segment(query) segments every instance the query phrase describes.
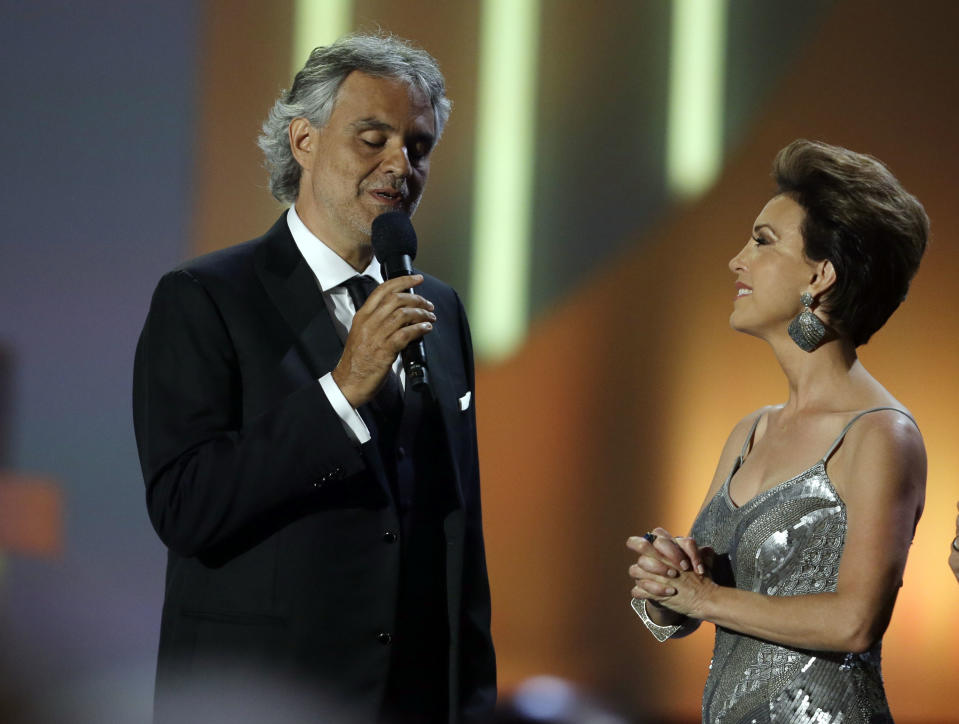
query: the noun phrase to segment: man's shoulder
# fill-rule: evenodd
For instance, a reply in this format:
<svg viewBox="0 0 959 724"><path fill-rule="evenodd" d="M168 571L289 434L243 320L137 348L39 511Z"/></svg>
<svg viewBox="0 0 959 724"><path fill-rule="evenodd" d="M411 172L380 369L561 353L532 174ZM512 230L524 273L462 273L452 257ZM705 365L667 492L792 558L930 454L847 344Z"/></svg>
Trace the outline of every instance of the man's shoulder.
<svg viewBox="0 0 959 724"><path fill-rule="evenodd" d="M240 269L248 267L260 240L256 239L232 245L185 261L175 267L172 272L184 272L188 275L203 278L214 278L230 274Z"/></svg>
<svg viewBox="0 0 959 724"><path fill-rule="evenodd" d="M288 234L284 215L264 234L256 238L213 251L183 262L175 268L173 272L183 272L200 280L218 280L235 279L252 273L257 259L261 258L273 247L282 242L284 230Z"/></svg>
<svg viewBox="0 0 959 724"><path fill-rule="evenodd" d="M445 282L415 267L415 273L422 274L425 279L418 289L414 290L433 301L432 297L438 296L449 299L451 301L459 302L459 297L455 289Z"/></svg>

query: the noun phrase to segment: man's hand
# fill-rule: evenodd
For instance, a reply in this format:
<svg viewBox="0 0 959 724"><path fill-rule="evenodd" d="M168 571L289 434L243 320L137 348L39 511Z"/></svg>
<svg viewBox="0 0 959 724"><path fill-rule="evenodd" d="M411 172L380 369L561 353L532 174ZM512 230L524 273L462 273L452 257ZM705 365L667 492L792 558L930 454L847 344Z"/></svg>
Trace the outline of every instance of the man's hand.
<svg viewBox="0 0 959 724"><path fill-rule="evenodd" d="M421 296L405 291L422 283L423 275L396 277L379 285L355 314L342 356L332 374L333 379L349 403L355 408L369 401L379 389L397 355L412 341L420 338L432 330L432 323L436 318L432 311L435 305Z"/></svg>

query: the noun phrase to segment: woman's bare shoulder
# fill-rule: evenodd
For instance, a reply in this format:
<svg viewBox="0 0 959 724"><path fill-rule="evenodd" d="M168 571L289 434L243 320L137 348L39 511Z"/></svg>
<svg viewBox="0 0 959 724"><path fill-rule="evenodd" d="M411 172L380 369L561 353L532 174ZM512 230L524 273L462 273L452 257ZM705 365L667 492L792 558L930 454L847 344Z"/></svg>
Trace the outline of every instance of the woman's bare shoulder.
<svg viewBox="0 0 959 724"><path fill-rule="evenodd" d="M731 432L727 441L727 445L732 444L739 451L745 443L748 436L753 429L754 425L758 436L762 436L764 426L765 422L764 417L768 417L769 413L779 412L783 407L783 403L782 404L767 405L754 410L737 422ZM738 447L735 446L738 439Z"/></svg>
<svg viewBox="0 0 959 724"><path fill-rule="evenodd" d="M858 418L847 433L847 441L849 449L857 451L857 455L891 454L897 457L913 457L920 454L924 459L925 455L922 435L914 416L905 406L894 402L894 404L884 405L885 409L874 409Z"/></svg>
<svg viewBox="0 0 959 724"><path fill-rule="evenodd" d="M890 409L872 409L866 414L862 414L850 428L843 443L844 452L840 459L841 471L837 471L837 477L850 483L866 479L870 481L870 494L874 495L885 487L893 495L915 488L924 488L926 473L926 453L922 436L914 417L906 407L892 399L891 404L881 405ZM840 484L845 498L864 491L863 486L850 484L844 485Z"/></svg>

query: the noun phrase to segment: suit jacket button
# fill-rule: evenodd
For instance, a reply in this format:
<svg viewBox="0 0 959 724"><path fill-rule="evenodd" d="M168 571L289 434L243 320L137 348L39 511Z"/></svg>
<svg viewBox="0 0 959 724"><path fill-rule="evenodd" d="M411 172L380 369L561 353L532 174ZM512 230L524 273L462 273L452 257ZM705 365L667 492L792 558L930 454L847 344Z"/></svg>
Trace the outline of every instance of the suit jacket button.
<svg viewBox="0 0 959 724"><path fill-rule="evenodd" d="M383 645L388 645L392 642L392 637L390 633L382 632L377 635L377 640Z"/></svg>
<svg viewBox="0 0 959 724"><path fill-rule="evenodd" d="M386 531L382 536L383 541L390 544L395 542L397 538L396 534L391 531Z"/></svg>
<svg viewBox="0 0 959 724"><path fill-rule="evenodd" d="M405 447L401 446L400 445L397 449L397 454L398 458L402 459L406 457L406 451Z"/></svg>

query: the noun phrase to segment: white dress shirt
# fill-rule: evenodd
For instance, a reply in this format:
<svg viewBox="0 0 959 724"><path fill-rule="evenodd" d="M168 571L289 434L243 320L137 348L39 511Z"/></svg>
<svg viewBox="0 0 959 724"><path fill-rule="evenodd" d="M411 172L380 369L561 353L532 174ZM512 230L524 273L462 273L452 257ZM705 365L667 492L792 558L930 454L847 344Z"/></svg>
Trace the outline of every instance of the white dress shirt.
<svg viewBox="0 0 959 724"><path fill-rule="evenodd" d="M337 331L345 343L356 310L348 291L341 284L358 273L355 269L309 230L296 213L295 207L291 206L287 215L287 223L295 243L314 275ZM320 377L319 382L331 404L343 423L348 435L359 445L371 440L371 434L362 418L346 399L332 377L332 372ZM383 281L379 262L374 257L362 274L369 276L379 284ZM405 375L399 355L393 364L393 369L399 377L401 386L405 386Z"/></svg>

